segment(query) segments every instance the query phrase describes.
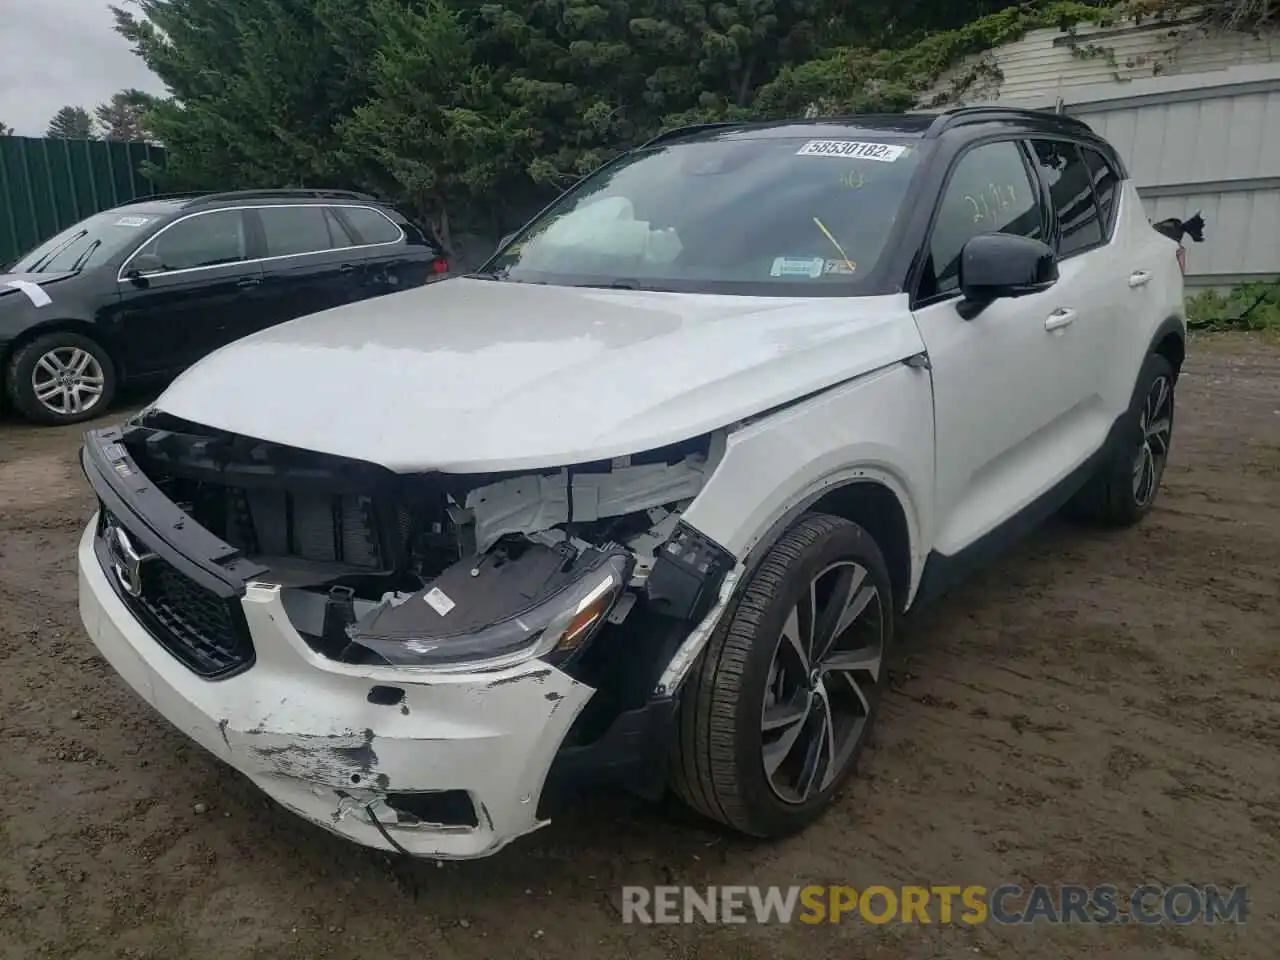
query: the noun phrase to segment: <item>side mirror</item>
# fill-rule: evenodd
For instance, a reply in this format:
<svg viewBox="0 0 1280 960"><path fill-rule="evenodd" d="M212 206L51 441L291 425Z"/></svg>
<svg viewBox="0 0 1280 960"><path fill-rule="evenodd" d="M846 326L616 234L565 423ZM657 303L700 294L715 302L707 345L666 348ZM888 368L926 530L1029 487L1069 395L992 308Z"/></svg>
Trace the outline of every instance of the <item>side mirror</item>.
<svg viewBox="0 0 1280 960"><path fill-rule="evenodd" d="M508 245L510 242L516 235L518 231L513 231L503 236L500 240L497 248L500 249Z"/></svg>
<svg viewBox="0 0 1280 960"><path fill-rule="evenodd" d="M1020 297L1045 291L1057 282L1059 275L1056 257L1052 248L1038 240L1009 234L989 233L972 237L962 248L959 271L960 286L963 297L958 309L962 317L971 320L996 299Z"/></svg>
<svg viewBox="0 0 1280 960"><path fill-rule="evenodd" d="M150 274L163 272L165 266L161 258L153 254L140 254L131 261L124 277L135 282Z"/></svg>

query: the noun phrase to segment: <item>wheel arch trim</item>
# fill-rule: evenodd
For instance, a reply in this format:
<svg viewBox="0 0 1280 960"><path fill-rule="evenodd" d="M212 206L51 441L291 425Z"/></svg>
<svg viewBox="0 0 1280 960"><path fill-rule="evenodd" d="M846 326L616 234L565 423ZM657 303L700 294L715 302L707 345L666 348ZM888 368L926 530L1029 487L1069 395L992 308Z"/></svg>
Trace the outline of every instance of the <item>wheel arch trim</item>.
<svg viewBox="0 0 1280 960"><path fill-rule="evenodd" d="M894 607L901 611L908 606L918 587L923 570L924 556L920 554L922 540L918 513L905 483L895 471L877 463L843 467L828 474L789 497L782 508L752 537L744 554L722 582L716 602L708 613L688 634L664 669L654 690L655 695L670 696L677 694L714 633L732 614L751 575L795 521L825 497L837 491L864 485L884 489L895 498L903 515L908 541L907 554L910 565L907 595L895 600Z"/></svg>
<svg viewBox="0 0 1280 960"><path fill-rule="evenodd" d="M1178 355L1176 361L1172 358L1168 358L1174 368L1175 378L1179 375L1186 355L1186 325L1184 320L1177 316L1169 316L1159 324L1149 342L1147 354L1161 353L1160 346L1167 341L1172 340L1178 344Z"/></svg>

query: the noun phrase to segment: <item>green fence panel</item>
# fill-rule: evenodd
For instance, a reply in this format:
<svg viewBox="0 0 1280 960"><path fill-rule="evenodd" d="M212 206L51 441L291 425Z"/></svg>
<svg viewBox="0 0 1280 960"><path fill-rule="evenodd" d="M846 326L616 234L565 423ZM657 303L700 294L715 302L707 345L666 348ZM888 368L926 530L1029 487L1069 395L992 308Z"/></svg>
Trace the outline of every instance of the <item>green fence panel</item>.
<svg viewBox="0 0 1280 960"><path fill-rule="evenodd" d="M6 265L57 232L94 213L131 201L157 194L155 184L140 172L145 160L162 169L165 159L163 149L139 142L45 139L0 135L0 266Z"/></svg>

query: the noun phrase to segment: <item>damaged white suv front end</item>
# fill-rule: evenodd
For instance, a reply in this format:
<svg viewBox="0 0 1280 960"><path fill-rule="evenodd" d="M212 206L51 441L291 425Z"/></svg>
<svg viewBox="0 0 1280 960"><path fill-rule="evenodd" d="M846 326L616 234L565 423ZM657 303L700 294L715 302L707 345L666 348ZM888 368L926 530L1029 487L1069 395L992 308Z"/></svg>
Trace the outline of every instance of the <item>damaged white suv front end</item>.
<svg viewBox="0 0 1280 960"><path fill-rule="evenodd" d="M82 616L100 651L127 682L182 731L242 772L285 807L355 842L411 854L461 858L487 855L544 823L547 780L572 788L583 771L650 795L660 791L675 702L661 692L677 685L735 583L733 558L679 523L680 511L702 487L707 451L597 472L532 474L475 485L470 491L226 435L162 429L155 413L122 429L89 435L82 461L102 505L80 546ZM583 710L604 686L612 703L597 698L594 717ZM631 615L640 596L651 615Z"/></svg>
<svg viewBox="0 0 1280 960"><path fill-rule="evenodd" d="M797 219L803 261L801 272L760 223L738 240L769 255L723 280L726 237L701 220L660 227L637 219L634 207L679 201L674 184L723 211L736 210L736 163L780 163L806 174L825 162L800 152L794 135L642 149L596 176L631 186L603 201L567 198L496 256L494 270L324 312L251 335L204 358L126 425L88 434L81 461L100 505L80 545L80 604L88 634L116 671L166 718L295 813L362 844L426 857L484 857L545 823L556 801L603 782L656 798L683 765L686 800L750 833L780 833L827 802L850 759L764 719L769 785L755 784L762 816L709 807L704 760L674 757L682 745L721 743L721 734L676 735L678 723L707 725L688 689L714 634L724 635L746 571L817 497L844 484L873 482L893 501L866 501L895 531L893 576L904 598L915 576L913 484L927 481L932 461L929 378L903 361L924 350L904 297L874 278L860 286L850 256L869 264L886 241L881 226L860 238L827 213L848 244L838 264L828 228ZM879 558L830 568L857 601L891 631L890 573ZM752 710L780 710L824 676L816 660L760 676ZM848 699L850 744L861 744L871 700L842 681L840 692L805 692L810 734L836 729L826 703ZM897 147L897 163L866 158L896 185L879 196L891 208L908 196L916 156ZM641 282L593 276L599 256L646 271ZM882 674L875 664L860 672L872 699ZM812 208L841 183L818 183Z"/></svg>

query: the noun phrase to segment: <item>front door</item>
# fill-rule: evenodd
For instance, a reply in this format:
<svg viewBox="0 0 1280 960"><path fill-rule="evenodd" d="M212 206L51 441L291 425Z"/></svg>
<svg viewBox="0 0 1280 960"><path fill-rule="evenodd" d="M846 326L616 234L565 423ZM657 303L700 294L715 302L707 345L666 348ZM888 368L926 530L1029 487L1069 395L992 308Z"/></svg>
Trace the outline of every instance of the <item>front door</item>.
<svg viewBox="0 0 1280 960"><path fill-rule="evenodd" d="M261 267L255 262L244 215L236 208L202 213L177 221L157 234L122 267L119 282L120 300L114 325L130 375L167 374L184 368L233 338L232 319L260 311ZM141 275L132 275L140 265Z"/></svg>
<svg viewBox="0 0 1280 960"><path fill-rule="evenodd" d="M1001 232L1047 240L1051 221L1022 145L1014 140L980 144L961 155L950 174L928 243L929 257L917 296L916 321L931 360L935 397L936 455L935 549L952 556L1028 506L1069 473L1082 442L1072 415L1080 390L1068 366L1073 356L1068 336L1078 304L1072 299L1072 284L1060 283L1040 294L995 301L970 321L959 315L960 252L967 239L980 233Z"/></svg>

